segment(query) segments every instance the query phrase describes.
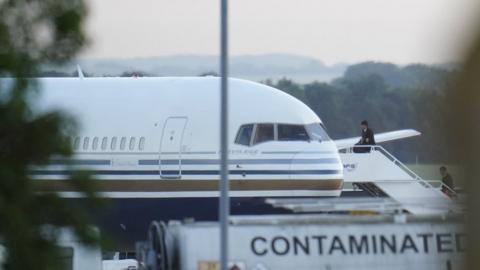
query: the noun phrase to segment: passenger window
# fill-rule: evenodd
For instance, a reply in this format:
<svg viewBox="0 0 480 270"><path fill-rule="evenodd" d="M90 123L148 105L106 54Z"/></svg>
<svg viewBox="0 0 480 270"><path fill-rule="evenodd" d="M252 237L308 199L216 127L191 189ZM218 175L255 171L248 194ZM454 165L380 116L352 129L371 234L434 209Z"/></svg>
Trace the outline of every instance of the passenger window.
<svg viewBox="0 0 480 270"><path fill-rule="evenodd" d="M129 146L129 150L134 150L135 146L135 137L131 137L130 139Z"/></svg>
<svg viewBox="0 0 480 270"><path fill-rule="evenodd" d="M235 143L248 146L250 143L253 130L253 124L248 124L246 125L242 125L239 130L236 137Z"/></svg>
<svg viewBox="0 0 480 270"><path fill-rule="evenodd" d="M310 140L310 139L303 125L291 125L279 124L278 127L278 140L281 141L306 141Z"/></svg>
<svg viewBox="0 0 480 270"><path fill-rule="evenodd" d="M257 127L255 135L254 144L262 143L263 142L270 141L274 140L274 125L272 124L258 124Z"/></svg>
<svg viewBox="0 0 480 270"><path fill-rule="evenodd" d="M126 137L122 137L120 143L120 150L124 150L126 145Z"/></svg>
<svg viewBox="0 0 480 270"><path fill-rule="evenodd" d="M78 150L80 146L80 137L75 137L74 139L73 146L74 150Z"/></svg>
<svg viewBox="0 0 480 270"><path fill-rule="evenodd" d="M83 150L88 150L89 142L89 137L85 137L83 143Z"/></svg>
<svg viewBox="0 0 480 270"><path fill-rule="evenodd" d="M110 146L111 150L116 150L117 137L112 137L111 144Z"/></svg>
<svg viewBox="0 0 480 270"><path fill-rule="evenodd" d="M95 150L97 149L98 145L98 139L99 141L98 137L94 137L92 143L92 149Z"/></svg>
<svg viewBox="0 0 480 270"><path fill-rule="evenodd" d="M145 138L143 137L141 137L139 141L139 150L143 151L144 150Z"/></svg>
<svg viewBox="0 0 480 270"><path fill-rule="evenodd" d="M102 150L106 150L107 146L108 139L107 137L103 137L102 139L101 148Z"/></svg>

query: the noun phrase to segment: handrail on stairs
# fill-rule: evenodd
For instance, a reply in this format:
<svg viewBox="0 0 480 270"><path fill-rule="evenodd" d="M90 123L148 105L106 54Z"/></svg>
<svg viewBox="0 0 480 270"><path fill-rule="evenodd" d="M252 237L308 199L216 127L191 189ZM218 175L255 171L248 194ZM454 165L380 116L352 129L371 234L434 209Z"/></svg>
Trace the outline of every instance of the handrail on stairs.
<svg viewBox="0 0 480 270"><path fill-rule="evenodd" d="M422 186L436 190L437 190L430 182L425 180L418 175L409 168L402 162L381 146L379 145L356 145L351 147L343 149L342 153L356 153L353 149L364 148L365 150L358 154L368 154L373 151L377 151L381 153L412 177L415 180L419 181ZM437 191L440 192L444 195L451 197L455 197L456 193L453 189L446 185L442 181L441 185L441 189ZM447 190L448 195L444 193L443 190Z"/></svg>
<svg viewBox="0 0 480 270"><path fill-rule="evenodd" d="M454 189L444 183L440 180L424 180L426 181L439 190L442 190L444 193L445 191L448 193L454 196L456 196L458 192ZM438 185L438 187L436 186L434 185Z"/></svg>

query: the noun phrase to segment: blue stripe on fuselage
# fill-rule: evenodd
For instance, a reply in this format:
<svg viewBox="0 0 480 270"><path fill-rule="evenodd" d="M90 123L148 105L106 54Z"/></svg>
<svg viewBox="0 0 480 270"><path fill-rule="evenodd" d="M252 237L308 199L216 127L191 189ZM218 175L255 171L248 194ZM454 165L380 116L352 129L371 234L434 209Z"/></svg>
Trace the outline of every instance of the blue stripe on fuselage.
<svg viewBox="0 0 480 270"><path fill-rule="evenodd" d="M49 161L49 165L111 165L111 161L106 159L57 159L52 159Z"/></svg>
<svg viewBox="0 0 480 270"><path fill-rule="evenodd" d="M336 158L321 158L317 159L235 159L229 160L230 164L237 165L237 164L248 165L269 165L292 164L335 164L341 162ZM186 165L219 165L221 160L215 159L168 159L159 161L158 159L142 159L137 161L139 165L177 165L181 164ZM49 165L112 165L111 160L103 159L53 159L49 161Z"/></svg>
<svg viewBox="0 0 480 270"><path fill-rule="evenodd" d="M157 170L95 170L91 172L95 175L109 176L128 175L136 175L140 176L151 175L172 175L193 175L218 175L221 173L217 170L164 170L161 171ZM290 174L299 175L328 175L341 174L341 170L231 170L230 175L286 175ZM69 175L73 172L70 170L32 170L29 172L33 175L58 175L60 176Z"/></svg>
<svg viewBox="0 0 480 270"><path fill-rule="evenodd" d="M234 165L238 164L247 165L263 165L294 164L335 164L341 162L336 158L322 158L318 159L235 159L229 160L229 163ZM216 159L180 159L182 160L175 159L163 160L159 161L158 159L146 159L137 161L139 165L180 165L178 164L187 165L220 165L220 160Z"/></svg>

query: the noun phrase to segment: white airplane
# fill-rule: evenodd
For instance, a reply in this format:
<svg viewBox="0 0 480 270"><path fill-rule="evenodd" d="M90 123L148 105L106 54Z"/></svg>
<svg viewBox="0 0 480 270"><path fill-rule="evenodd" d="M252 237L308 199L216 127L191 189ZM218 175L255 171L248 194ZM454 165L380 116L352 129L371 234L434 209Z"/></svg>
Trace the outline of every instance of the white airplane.
<svg viewBox="0 0 480 270"><path fill-rule="evenodd" d="M127 208L139 203L136 209L156 208L156 214L172 211L168 206L180 199L193 199L182 205L195 211L208 211L207 216L214 217L218 214L207 207L216 209L218 193L219 168L220 102L219 77L163 77L159 78L47 78L38 80L42 90L38 110L60 109L76 117L80 125L80 133L71 139L75 153L73 160L54 159L48 167L33 168L32 173L40 182L41 191L59 191L64 197L78 197L77 193L62 182L71 169L91 169L97 179L102 196L113 198ZM335 197L341 194L343 182L343 166L338 153L339 149L349 147L358 142L359 137L335 141L330 139L321 120L308 106L286 93L265 85L238 79L229 79L229 123L228 127L231 197ZM419 135L415 130L405 130L375 135L377 142L383 142ZM148 206L143 199L151 199ZM204 205L206 199L210 199L209 203ZM159 203L166 202L166 206Z"/></svg>
<svg viewBox="0 0 480 270"><path fill-rule="evenodd" d="M106 197L214 197L218 195L217 184L219 177L219 92L219 79L214 77L166 78L87 78L39 79L42 89L40 109L61 109L74 116L80 122L80 134L72 139L75 155L74 161L52 160L51 167L34 169L33 174L42 181L46 189L52 188L63 192L68 197L71 190L56 188L69 170L64 166L70 162L76 168L91 169L101 182L100 189ZM233 197L310 196L339 196L342 188L342 165L337 150L356 144L360 138L353 138L334 141L330 139L319 117L307 106L295 98L279 90L257 83L236 79L229 79L230 95L229 103L230 117L228 127L231 189ZM376 141L383 142L419 135L414 129L376 134Z"/></svg>

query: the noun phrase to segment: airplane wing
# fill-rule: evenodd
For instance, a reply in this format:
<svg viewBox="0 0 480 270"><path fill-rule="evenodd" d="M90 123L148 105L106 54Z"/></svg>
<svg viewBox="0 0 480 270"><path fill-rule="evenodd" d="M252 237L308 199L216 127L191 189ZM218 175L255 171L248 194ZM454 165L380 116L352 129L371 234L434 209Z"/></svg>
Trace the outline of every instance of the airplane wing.
<svg viewBox="0 0 480 270"><path fill-rule="evenodd" d="M406 129L404 130L400 130L394 131L375 134L374 136L376 143L380 143L385 142L402 139L421 135L421 133L415 130L411 129ZM352 137L354 138L350 138L335 140L334 141L336 144L338 149L344 149L350 147L351 147L355 144L360 140L360 137Z"/></svg>

